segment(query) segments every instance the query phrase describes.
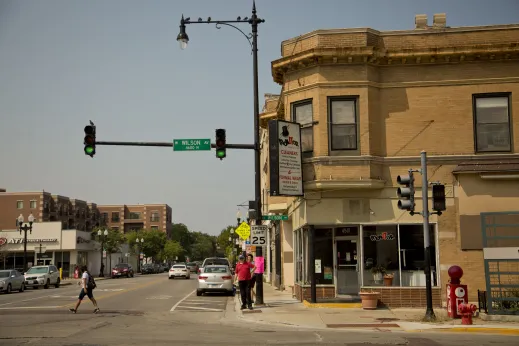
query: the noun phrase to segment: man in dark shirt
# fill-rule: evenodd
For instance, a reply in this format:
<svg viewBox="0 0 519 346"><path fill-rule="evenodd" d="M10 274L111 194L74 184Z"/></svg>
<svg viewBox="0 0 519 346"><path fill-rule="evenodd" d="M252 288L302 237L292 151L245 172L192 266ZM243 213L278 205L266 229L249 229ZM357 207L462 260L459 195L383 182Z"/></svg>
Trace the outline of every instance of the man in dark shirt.
<svg viewBox="0 0 519 346"><path fill-rule="evenodd" d="M238 281L240 291L241 299L241 308L242 310L247 307L251 310L253 309L252 304L251 293L249 288L251 276L251 270L256 268L253 264L245 261L245 257L242 255L239 256L239 261L236 266L235 275L235 281Z"/></svg>

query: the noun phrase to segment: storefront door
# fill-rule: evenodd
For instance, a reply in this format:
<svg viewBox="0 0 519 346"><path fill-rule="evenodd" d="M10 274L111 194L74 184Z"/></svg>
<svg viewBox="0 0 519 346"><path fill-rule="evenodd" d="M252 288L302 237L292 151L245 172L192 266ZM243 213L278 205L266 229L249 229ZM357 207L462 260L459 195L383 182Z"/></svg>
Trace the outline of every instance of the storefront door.
<svg viewBox="0 0 519 346"><path fill-rule="evenodd" d="M358 260L359 256L358 241L357 235L352 237L336 237L335 240L335 249L334 249L336 261L337 291L337 295L356 295L360 292L359 283L359 274L360 270Z"/></svg>

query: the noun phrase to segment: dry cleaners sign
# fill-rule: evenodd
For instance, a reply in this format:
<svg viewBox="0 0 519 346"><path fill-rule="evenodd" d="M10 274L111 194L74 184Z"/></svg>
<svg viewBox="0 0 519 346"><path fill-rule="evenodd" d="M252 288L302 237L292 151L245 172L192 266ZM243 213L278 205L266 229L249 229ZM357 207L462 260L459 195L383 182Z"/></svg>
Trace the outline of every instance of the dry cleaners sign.
<svg viewBox="0 0 519 346"><path fill-rule="evenodd" d="M269 123L269 158L270 180L270 196L304 196L303 184L302 163L301 134L301 128L299 123L290 122L278 120L271 120Z"/></svg>
<svg viewBox="0 0 519 346"><path fill-rule="evenodd" d="M24 238L14 238L10 239L4 238L0 238L0 245L9 244L23 244L24 242ZM44 239L27 239L27 243L43 243L58 242L58 238L48 238Z"/></svg>

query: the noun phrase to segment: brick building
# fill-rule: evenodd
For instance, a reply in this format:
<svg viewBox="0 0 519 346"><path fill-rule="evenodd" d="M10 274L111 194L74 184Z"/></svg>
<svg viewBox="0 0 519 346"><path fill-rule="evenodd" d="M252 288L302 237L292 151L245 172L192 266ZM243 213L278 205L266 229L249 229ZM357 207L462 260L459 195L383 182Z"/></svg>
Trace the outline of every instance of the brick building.
<svg viewBox="0 0 519 346"><path fill-rule="evenodd" d="M420 215L411 216L397 207L396 177L420 166L420 151L427 150L429 181L438 181L446 185L448 209L440 216L431 216L431 242L433 246L432 271L434 305L441 305L448 280L447 270L452 265L459 265L466 271L462 281L469 285L469 299L477 302L476 291L487 289L484 251L501 244L489 245L484 233L487 223L485 213L502 211L509 216L519 209L519 153L519 28L517 24L474 27L447 27L445 14L436 14L430 27L424 14L416 16L414 30L380 32L372 29L344 29L318 30L281 42L281 58L272 62L272 77L281 87L280 96L268 95L261 117L263 132L269 119L284 119L301 123L305 197L297 198L268 197L268 145L263 146L264 213L289 214L289 221L273 222L270 234L271 279L278 285L292 286L297 298L309 299L308 228L315 228L314 250L321 269L317 274L317 299L355 295L360 291L374 289L381 292L382 302L390 306L425 306L425 287L422 219ZM385 286L370 270L381 265L394 277L391 287ZM507 222L515 225L507 236L518 237L508 241L508 246L519 246L519 218L510 217ZM421 211L421 181L417 178L416 208ZM380 242L381 233L391 236Z"/></svg>

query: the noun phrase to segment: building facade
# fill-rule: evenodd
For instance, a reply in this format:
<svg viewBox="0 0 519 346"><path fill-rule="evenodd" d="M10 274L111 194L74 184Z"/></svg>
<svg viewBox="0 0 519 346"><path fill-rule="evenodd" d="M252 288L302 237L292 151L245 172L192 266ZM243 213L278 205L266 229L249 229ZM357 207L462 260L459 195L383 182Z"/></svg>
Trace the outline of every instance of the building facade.
<svg viewBox="0 0 519 346"><path fill-rule="evenodd" d="M268 120L281 119L298 122L302 128L303 168L305 195L301 198L264 197L265 212L289 215L288 221L272 222L271 234L280 233L279 259L280 285L291 288L300 300L310 297L309 268L315 266L318 299L355 295L364 290L381 291L381 302L389 306L425 306L425 285L422 217L397 209L396 177L406 173L409 168L420 169L420 151L427 150L429 183L438 181L446 185L447 209L441 216L431 215L430 222L433 299L435 306L442 305L449 266L460 265L465 273L462 282L469 285L469 299L477 302L477 290L488 289L488 269L484 256L486 243L482 223L485 213L496 212L512 215L519 209L519 156L517 152L519 145L519 25L507 25L451 28L447 26L445 14L437 14L430 27L424 15L415 16L415 30L381 32L371 29L318 30L281 43L282 58L272 62L272 77L281 87L280 97L267 97L261 120L265 132ZM391 286L385 286L371 271L380 266L394 276ZM268 145L263 145L264 188L268 195ZM416 210L421 211L421 179L416 179ZM510 232L519 239L519 218ZM308 253L311 246L315 254L315 263L309 263ZM309 238L310 230L315 229L315 240Z"/></svg>

